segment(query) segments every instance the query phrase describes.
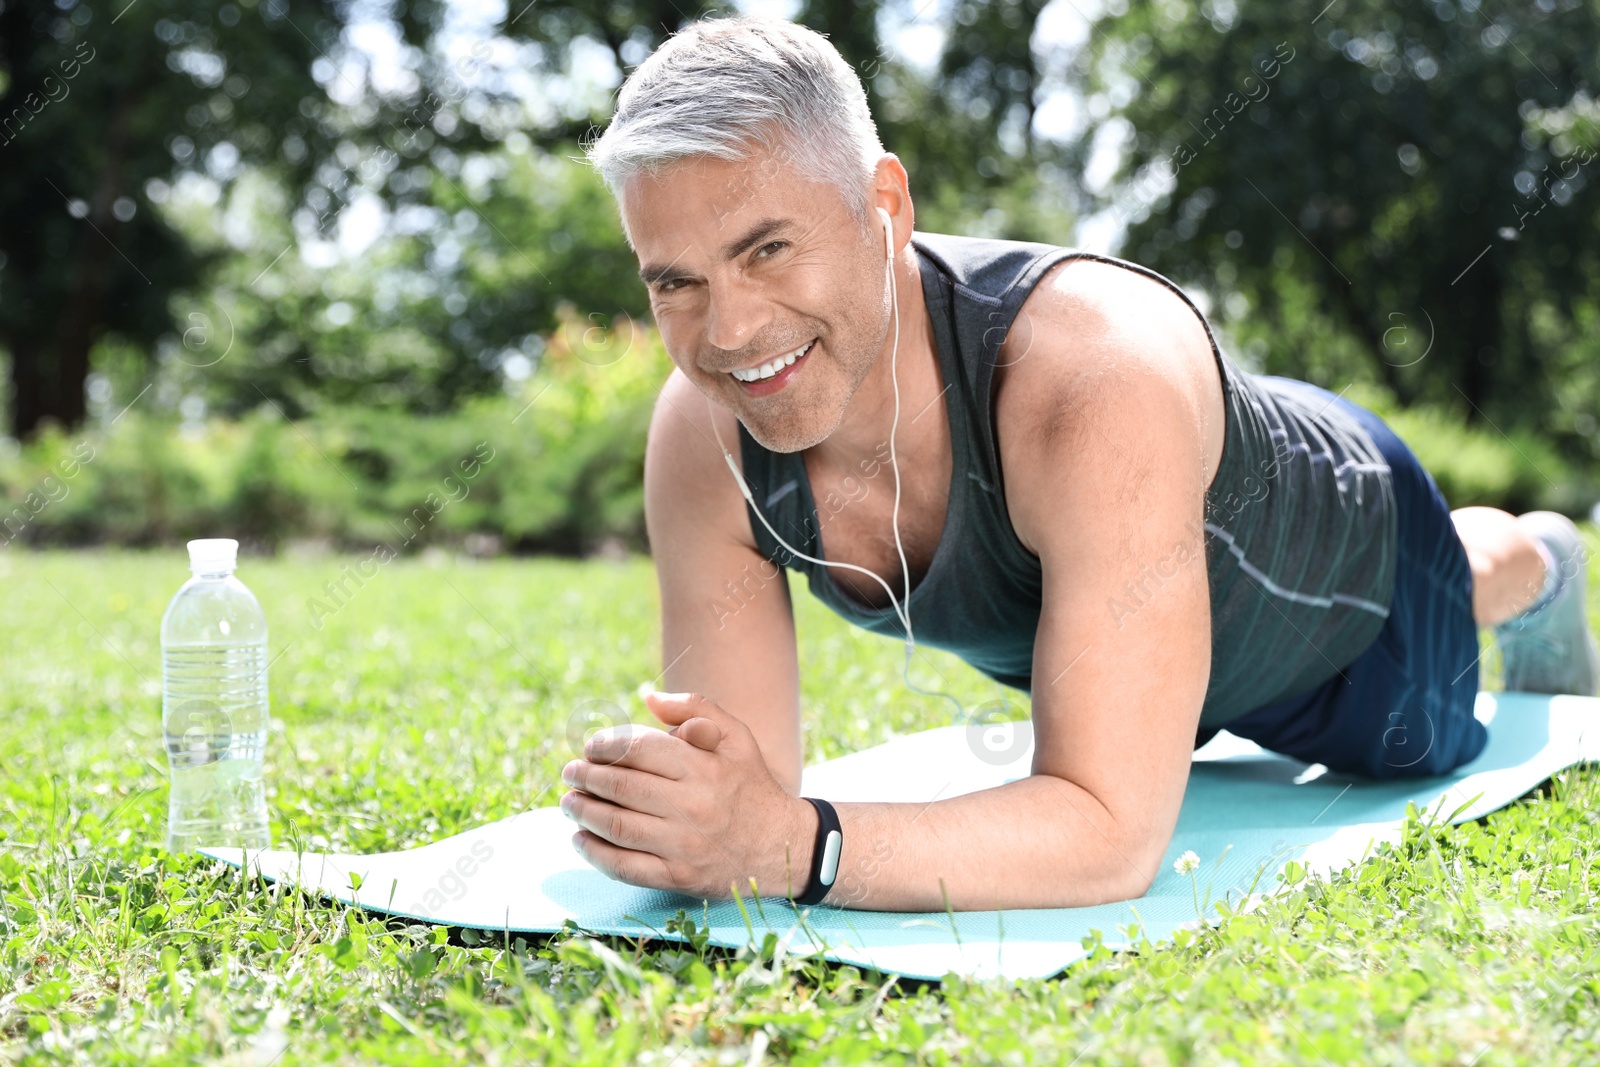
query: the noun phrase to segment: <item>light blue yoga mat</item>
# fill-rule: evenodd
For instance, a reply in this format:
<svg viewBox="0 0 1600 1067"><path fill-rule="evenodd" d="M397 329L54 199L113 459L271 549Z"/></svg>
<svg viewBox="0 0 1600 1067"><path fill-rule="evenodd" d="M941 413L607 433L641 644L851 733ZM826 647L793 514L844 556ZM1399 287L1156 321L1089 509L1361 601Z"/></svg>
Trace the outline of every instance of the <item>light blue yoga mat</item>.
<svg viewBox="0 0 1600 1067"><path fill-rule="evenodd" d="M1478 759L1447 776L1373 784L1273 754L1223 731L1197 752L1182 811L1161 872L1146 895L1134 901L1080 908L954 913L906 914L811 907L802 931L794 908L782 898L761 898L761 912L745 900L758 942L772 929L792 954L812 954L910 977L936 979L953 972L974 977L1042 977L1055 974L1086 954L1079 942L1097 928L1111 948L1127 947L1119 927L1135 923L1155 943L1167 942L1179 927L1198 923L1191 880L1173 871L1171 862L1188 849L1200 856L1199 887L1241 911L1284 889L1277 874L1291 858L1322 874L1358 861L1382 841L1397 841L1408 801L1438 818L1471 819L1503 806L1570 764L1600 760L1600 698L1480 692L1474 714L1489 725L1490 743ZM683 908L720 945L737 948L751 939L739 906L616 883L589 866L570 846L573 824L552 807L535 809L412 850L362 856L265 850L201 849L208 856L376 911L452 926L512 932L557 932L569 919L592 933L666 937L665 922ZM1028 774L1032 756L1031 726L1025 723L940 727L810 767L804 771L802 793L838 801L927 801L992 787ZM360 890L351 891L351 873L361 875Z"/></svg>

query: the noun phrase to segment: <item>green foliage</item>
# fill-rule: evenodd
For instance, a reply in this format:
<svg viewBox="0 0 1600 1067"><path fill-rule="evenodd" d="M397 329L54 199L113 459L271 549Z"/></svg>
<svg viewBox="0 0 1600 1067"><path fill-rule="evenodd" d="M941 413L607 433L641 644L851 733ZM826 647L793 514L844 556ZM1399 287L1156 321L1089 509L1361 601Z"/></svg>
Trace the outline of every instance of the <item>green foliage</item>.
<svg viewBox="0 0 1600 1067"><path fill-rule="evenodd" d="M638 551L647 549L643 517L643 461L649 417L671 364L654 331L623 317L609 331L571 315L552 337L538 369L515 396L471 398L456 412L424 417L365 407L330 407L315 416L291 423L265 403L242 419L177 426L131 409L111 427L72 437L52 429L0 463L0 544L174 544L195 536L233 536L260 552L317 540L364 552L383 544L400 553L429 545L469 545L475 550L589 552L611 539ZM1453 508L1480 503L1516 512L1546 508L1582 517L1600 493L1600 484L1532 434L1468 428L1446 413L1427 408L1401 409L1379 388L1357 384L1344 394L1379 413L1420 457Z"/></svg>
<svg viewBox="0 0 1600 1067"><path fill-rule="evenodd" d="M284 213L284 194L263 179L238 183L227 201L186 221L188 237L196 243L218 241L228 218L250 217L254 230L248 254L235 255L213 274L208 287L174 298L175 317L189 322L182 335L165 339L157 377L177 391L206 399L215 412L237 416L268 399L293 418L331 408L360 406L429 414L451 412L469 398L500 392L510 364L537 362L548 334L573 315L644 318L649 308L611 198L594 174L572 162L576 144L545 151L518 132L502 146L426 166L401 167L397 155L370 154L377 185L405 189L406 227L381 237L358 257L313 269L296 256L274 257L297 238ZM148 370L138 367L118 372L114 391L129 397L143 385Z"/></svg>
<svg viewBox="0 0 1600 1067"><path fill-rule="evenodd" d="M183 0L144 0L109 19L78 0L62 0L57 13L18 3L0 9L0 103L9 107L48 73L66 46L99 47L100 55L79 73L74 92L30 122L28 164L0 196L1 350L13 372L12 432L30 437L46 419L72 429L85 417L82 385L128 399L153 379L162 385L145 404L171 411L183 398L205 399L213 411L239 416L267 398L295 419L329 406L380 406L436 415L501 387L507 367L532 358L568 303L583 316L643 316L648 305L608 192L581 161L580 140L607 121L613 83L686 21L734 10L720 1L631 0L603 5L541 1L468 31L448 23L440 0L352 8L309 0L215 6ZM887 144L909 164L923 229L1064 241L1073 220L1061 150L1033 139L1033 104L1045 77L1028 43L1043 5L1036 0L960 4L948 17L961 27L934 70L903 61L879 36L880 3L809 0L795 18L827 34L864 81ZM404 76L380 75L345 31L359 18L367 35L381 22L397 37ZM384 230L377 242L338 254L348 222L378 218ZM90 204L86 220L61 215L62 196ZM947 17L921 8L913 23Z"/></svg>
<svg viewBox="0 0 1600 1067"><path fill-rule="evenodd" d="M290 423L269 403L242 418L176 426L132 408L103 430L71 437L51 428L17 454L0 462L0 540L36 544L106 541L130 545L170 544L197 536L231 536L264 551L293 540L320 540L370 550L384 543L396 552L488 534L515 551L586 552L610 538L643 549L643 456L649 417L671 363L655 332L623 316L605 330L572 317L553 337L535 373L515 396L473 398L456 411L427 418L363 407L328 407L313 418Z"/></svg>
<svg viewBox="0 0 1600 1067"><path fill-rule="evenodd" d="M1035 108L1047 89L1041 56L1032 46L1034 28L1045 5L1037 0L962 0L948 8L948 37L930 76L915 67L871 57L846 53L872 88L872 102L884 147L899 156L908 170L919 230L1069 244L1076 215L1076 179L1068 171L1070 153L1063 145L1034 136ZM916 4L917 17L931 21L933 8Z"/></svg>
<svg viewBox="0 0 1600 1067"><path fill-rule="evenodd" d="M180 552L38 553L0 549L9 610L0 616L0 811L0 1061L40 1064L509 1062L566 1064L953 1063L1535 1064L1550 1067L1593 1063L1600 1054L1600 936L1593 895L1600 878L1600 772L1577 767L1510 807L1453 828L1412 813L1399 840L1331 878L1290 870L1286 893L1243 914L1207 907L1213 921L1158 947L1132 930L1133 951L1111 952L1104 930L1086 940L1087 957L1053 980L912 982L777 950L773 937L732 951L707 946L697 913L682 914L666 932L683 940L596 938L572 927L546 940L390 922L160 848L167 806L159 720L158 619L186 569ZM560 767L577 751L570 713L592 698L616 702L634 722L652 721L637 690L661 668L655 578L647 561L395 560L313 630L308 604L356 558L246 560L240 574L264 603L274 651L267 770L275 846L338 851L402 850L557 799ZM948 706L900 684L901 645L847 626L793 583L803 663L808 762L948 722ZM999 688L943 652L913 677L976 706ZM1584 527L1593 558L1600 559L1600 530Z"/></svg>
<svg viewBox="0 0 1600 1067"><path fill-rule="evenodd" d="M598 18L583 5L544 4L501 15L502 24L451 55L439 46L447 5L431 0L363 8L318 0L249 0L223 4L150 0L104 8L75 0L0 5L0 144L13 179L0 186L0 338L12 374L11 427L29 437L48 419L73 428L85 417L84 386L94 345L126 346L176 362L209 365L223 345L195 347L196 332L241 337L252 350L248 373L237 357L223 377L255 404L258 390L302 413L306 392L324 388L333 403L374 400L437 412L463 395L493 391L501 383L495 358L521 338L548 330L563 297L594 308L584 281L605 272L607 297L617 292L619 234L609 214L585 203L570 235L561 210L535 210L530 222L479 243L486 259L515 254L534 287L503 277L462 294L458 238L495 217L527 217L531 198L479 212L481 164L516 159L507 142L565 153L591 125L590 103L605 96L580 84L605 72L569 69L566 52L576 37L611 50L619 67L633 48L650 48L680 20L708 9L649 0L611 6ZM397 247L380 250L363 278L309 271L287 252L333 238L346 211L358 204L408 212ZM400 79L371 76L371 63L352 40L354 23L387 19L397 38ZM532 77L568 82L565 107L551 107L543 90L516 97L506 82ZM573 270L570 290L550 282L571 265L542 253L564 241L568 250L609 246ZM532 179L545 192L590 176L564 159L565 174ZM195 219L216 207L210 233L196 233ZM355 312L329 321L326 310L342 301Z"/></svg>
<svg viewBox="0 0 1600 1067"><path fill-rule="evenodd" d="M1342 395L1379 414L1417 456L1453 509L1476 504L1496 507L1516 514L1537 509L1552 510L1584 518L1600 498L1600 483L1591 467L1569 463L1547 440L1527 430L1469 427L1448 411L1424 405L1402 408L1380 387L1358 382L1346 389Z"/></svg>
<svg viewBox="0 0 1600 1067"><path fill-rule="evenodd" d="M0 142L8 180L0 185L0 340L11 356L13 430L30 434L44 417L73 425L85 413L83 387L91 345L107 332L146 346L169 327L167 300L174 290L195 284L215 257L188 244L152 210L151 188L166 189L175 169L227 176L241 165L268 165L292 188L310 180L316 160L331 148L337 132L314 121L320 92L309 67L339 37L332 3L304 0L218 5L190 0L150 0L113 7L66 1L51 5L11 3L0 8ZM299 158L285 158L278 146L289 138L300 144Z"/></svg>
<svg viewBox="0 0 1600 1067"><path fill-rule="evenodd" d="M1379 381L1405 403L1424 402L1458 409L1465 421L1547 430L1547 414L1600 391L1592 343L1575 330L1600 278L1600 130L1592 99L1600 12L1590 0L1564 0L1494 8L1469 0L1350 0L1334 5L1243 0L1236 4L1129 0L1125 16L1100 19L1092 32L1085 80L1113 121L1132 123L1117 201L1130 226L1127 255L1215 293L1242 293L1261 331L1279 337L1280 356L1301 374L1352 342L1362 358L1348 377ZM1568 434L1563 449L1592 462L1600 453L1593 426Z"/></svg>
<svg viewBox="0 0 1600 1067"><path fill-rule="evenodd" d="M1410 447L1433 476L1450 506L1489 505L1517 514L1540 508L1582 517L1600 497L1600 484L1570 467L1548 443L1524 430L1512 430L1508 436L1492 430L1472 430L1435 408L1415 407L1387 415L1385 420Z"/></svg>

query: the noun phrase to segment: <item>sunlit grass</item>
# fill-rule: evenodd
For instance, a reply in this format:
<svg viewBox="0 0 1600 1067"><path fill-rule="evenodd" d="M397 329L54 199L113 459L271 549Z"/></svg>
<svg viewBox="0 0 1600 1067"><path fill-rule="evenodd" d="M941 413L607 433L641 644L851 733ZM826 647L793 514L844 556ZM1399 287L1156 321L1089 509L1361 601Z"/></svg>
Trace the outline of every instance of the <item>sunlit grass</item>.
<svg viewBox="0 0 1600 1067"><path fill-rule="evenodd" d="M528 944L383 921L250 880L211 862L161 853L166 794L160 727L158 618L186 571L179 553L20 554L0 552L0 991L0 1060L101 1064L183 1062L571 1063L852 1062L1224 1063L1594 1063L1600 954L1593 900L1600 829L1600 773L1575 768L1539 795L1457 828L1409 825L1402 845L1173 946L1093 956L1057 980L920 986L849 967L774 956L772 943L739 952L565 934ZM360 557L246 559L240 574L262 600L271 624L273 728L267 765L275 842L358 852L406 848L558 798L558 775L599 701L651 722L638 693L662 668L650 562L396 560L334 602L324 588ZM899 680L901 645L846 627L796 585L809 762L950 721L950 704L908 692ZM1007 694L951 657L932 651L912 668L919 686L951 690L968 708ZM1489 656L1484 684L1498 685L1498 662Z"/></svg>

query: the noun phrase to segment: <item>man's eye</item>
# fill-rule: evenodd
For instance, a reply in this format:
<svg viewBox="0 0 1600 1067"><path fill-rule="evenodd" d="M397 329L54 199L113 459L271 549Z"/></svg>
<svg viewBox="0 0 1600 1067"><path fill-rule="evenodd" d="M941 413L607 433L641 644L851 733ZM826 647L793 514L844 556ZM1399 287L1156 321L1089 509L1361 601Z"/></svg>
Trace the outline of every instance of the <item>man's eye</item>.
<svg viewBox="0 0 1600 1067"><path fill-rule="evenodd" d="M658 293L668 293L676 291L685 281L682 279L675 279L660 283L657 287Z"/></svg>
<svg viewBox="0 0 1600 1067"><path fill-rule="evenodd" d="M757 253L758 256L770 249L780 248L786 245L786 242L780 240L771 242L761 248Z"/></svg>

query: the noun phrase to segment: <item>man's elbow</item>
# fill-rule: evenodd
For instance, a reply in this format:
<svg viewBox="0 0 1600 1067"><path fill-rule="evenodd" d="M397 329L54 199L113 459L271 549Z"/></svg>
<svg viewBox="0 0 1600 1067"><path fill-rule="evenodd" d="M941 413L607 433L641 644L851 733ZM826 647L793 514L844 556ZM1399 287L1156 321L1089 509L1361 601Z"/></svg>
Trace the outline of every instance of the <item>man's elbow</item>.
<svg viewBox="0 0 1600 1067"><path fill-rule="evenodd" d="M1154 881L1158 870L1159 859L1148 865L1141 865L1134 871L1129 872L1119 890L1118 900L1134 900L1142 897L1147 893Z"/></svg>
<svg viewBox="0 0 1600 1067"><path fill-rule="evenodd" d="M1152 832L1152 818L1125 796L1102 797L1094 790L1066 776L1035 767L1030 776L1009 784L1032 801L1023 814L1032 829L1022 832L1024 837L1041 845L1042 864L1036 868L1041 883L1053 887L1043 907L1077 907L1119 902L1142 897L1154 881L1172 829L1168 827L1165 836Z"/></svg>
<svg viewBox="0 0 1600 1067"><path fill-rule="evenodd" d="M1137 899L1143 897L1154 881L1156 871L1152 866L1133 857L1131 853L1114 851L1105 856L1099 870L1087 870L1080 864L1069 876L1078 887L1078 899L1062 906L1094 906Z"/></svg>
<svg viewBox="0 0 1600 1067"><path fill-rule="evenodd" d="M1162 862L1172 837L1172 827L1162 829L1116 820L1116 831L1107 836L1108 852L1100 881L1107 902L1137 899L1146 894L1160 873Z"/></svg>

